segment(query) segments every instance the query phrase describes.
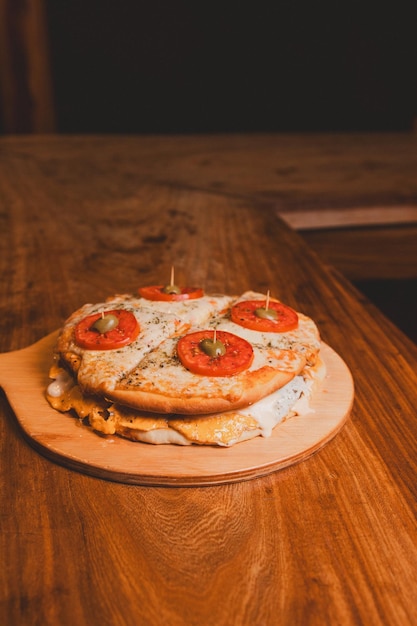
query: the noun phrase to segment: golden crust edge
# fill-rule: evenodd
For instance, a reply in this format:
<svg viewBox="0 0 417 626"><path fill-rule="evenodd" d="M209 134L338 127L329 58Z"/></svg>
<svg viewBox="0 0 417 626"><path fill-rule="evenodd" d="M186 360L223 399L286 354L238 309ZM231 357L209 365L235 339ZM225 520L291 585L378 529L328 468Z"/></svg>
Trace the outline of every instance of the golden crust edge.
<svg viewBox="0 0 417 626"><path fill-rule="evenodd" d="M201 415L233 410L243 408L256 402L284 386L304 369L304 362L295 371L287 372L280 370L274 372L272 376L262 376L267 379L244 390L236 397L213 397L195 396L187 398L169 396L155 392L121 390L117 389L106 392L106 397L113 401L138 410L168 414L195 415Z"/></svg>

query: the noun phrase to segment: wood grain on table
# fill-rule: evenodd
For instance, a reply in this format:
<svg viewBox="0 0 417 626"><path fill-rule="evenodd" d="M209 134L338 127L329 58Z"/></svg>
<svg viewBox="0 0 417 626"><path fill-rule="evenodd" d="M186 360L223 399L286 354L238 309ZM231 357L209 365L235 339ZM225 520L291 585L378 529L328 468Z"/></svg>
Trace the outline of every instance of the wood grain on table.
<svg viewBox="0 0 417 626"><path fill-rule="evenodd" d="M335 270L321 262L305 241L276 215L277 202L292 206L345 206L416 201L415 137L265 137L72 137L8 138L0 141L0 193L1 247L0 351L22 349L55 330L74 309L116 292L134 292L140 284L161 282L174 262L179 280L204 285L207 291L239 292L249 288L272 293L315 319L324 339L346 362L355 379L355 400L350 419L335 438L310 459L259 479L219 486L171 488L116 484L61 467L36 452L25 440L4 393L0 399L1 532L0 613L2 624L217 625L411 625L417 620L417 602L414 577L417 570L417 420L417 348Z"/></svg>

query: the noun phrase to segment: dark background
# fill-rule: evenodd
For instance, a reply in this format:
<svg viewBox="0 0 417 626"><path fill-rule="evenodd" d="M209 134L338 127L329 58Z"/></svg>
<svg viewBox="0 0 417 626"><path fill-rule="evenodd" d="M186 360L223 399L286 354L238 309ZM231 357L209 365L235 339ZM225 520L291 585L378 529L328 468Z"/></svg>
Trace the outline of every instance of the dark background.
<svg viewBox="0 0 417 626"><path fill-rule="evenodd" d="M415 23L412 3L327 2L293 0L270 2L201 2L197 0L120 0L46 0L58 132L131 132L148 133L292 131L403 131L411 129L417 110L417 65Z"/></svg>
<svg viewBox="0 0 417 626"><path fill-rule="evenodd" d="M248 2L182 0L2 0L4 24L0 23L0 52L6 51L1 67L11 68L10 90L5 89L4 69L2 88L10 98L0 98L0 134L14 132L105 133L338 132L417 132L417 44L415 12L416 0L383 3L366 0L356 1L284 0ZM378 280L355 284L416 341L417 281ZM45 6L46 34L52 68L53 105L35 62L45 41L42 17L34 9ZM2 103L12 102L10 119L6 122ZM34 112L44 111L42 120L35 120ZM33 89L32 79L37 78L38 91Z"/></svg>

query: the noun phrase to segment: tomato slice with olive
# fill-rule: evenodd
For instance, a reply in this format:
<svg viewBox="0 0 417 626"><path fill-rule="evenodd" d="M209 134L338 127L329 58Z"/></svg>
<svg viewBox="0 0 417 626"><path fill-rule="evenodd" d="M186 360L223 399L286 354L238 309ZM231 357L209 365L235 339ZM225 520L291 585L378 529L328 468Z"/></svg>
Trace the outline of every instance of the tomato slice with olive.
<svg viewBox="0 0 417 626"><path fill-rule="evenodd" d="M108 350L117 349L130 344L137 338L140 328L139 324L135 316L129 311L122 309L108 311L101 313L95 313L84 318L75 326L75 342L82 348L92 350Z"/></svg>
<svg viewBox="0 0 417 626"><path fill-rule="evenodd" d="M162 286L158 285L156 286L147 286L139 288L139 295L146 299L153 301L181 301L200 298L205 294L202 288L192 287L179 287L175 285Z"/></svg>
<svg viewBox="0 0 417 626"><path fill-rule="evenodd" d="M250 343L244 339L226 331L219 331L215 334L213 330L204 330L187 334L180 338L177 345L177 354L184 367L193 373L206 376L221 377L231 376L242 372L251 365L253 358L253 349Z"/></svg>
<svg viewBox="0 0 417 626"><path fill-rule="evenodd" d="M280 302L269 301L267 308L266 301L252 300L238 302L231 308L231 320L235 323L246 328L263 332L270 332L281 333L293 330L298 327L298 315L292 308Z"/></svg>

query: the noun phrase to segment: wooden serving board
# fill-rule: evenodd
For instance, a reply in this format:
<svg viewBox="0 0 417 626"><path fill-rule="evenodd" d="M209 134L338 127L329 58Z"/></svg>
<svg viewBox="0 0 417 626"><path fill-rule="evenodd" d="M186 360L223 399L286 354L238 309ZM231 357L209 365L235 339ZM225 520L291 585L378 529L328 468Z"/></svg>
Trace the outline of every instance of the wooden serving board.
<svg viewBox="0 0 417 626"><path fill-rule="evenodd" d="M0 382L26 438L34 448L49 459L67 467L93 476L118 482L143 485L174 486L199 486L235 482L262 476L305 459L322 447L339 432L349 415L354 395L354 384L349 370L339 355L324 343L321 353L328 372L322 387L311 403L313 412L292 418L277 426L269 438L258 437L229 448L198 446L153 445L133 442L114 436L106 437L96 434L69 414L62 414L51 408L44 395L49 381L48 374L52 359L52 351L57 335L55 331L33 345L18 351L0 354Z"/></svg>

